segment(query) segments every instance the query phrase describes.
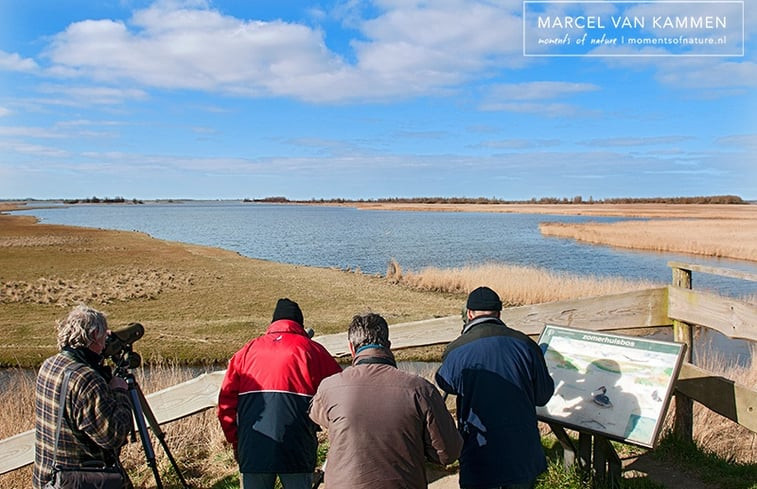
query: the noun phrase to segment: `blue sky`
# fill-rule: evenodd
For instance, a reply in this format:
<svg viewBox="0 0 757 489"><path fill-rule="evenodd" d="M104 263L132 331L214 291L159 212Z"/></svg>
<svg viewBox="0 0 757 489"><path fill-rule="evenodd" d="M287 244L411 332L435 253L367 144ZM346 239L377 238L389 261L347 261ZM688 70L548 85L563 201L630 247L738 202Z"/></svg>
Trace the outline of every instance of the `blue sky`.
<svg viewBox="0 0 757 489"><path fill-rule="evenodd" d="M578 53L538 44L536 38L600 33L596 25L544 33L535 28L524 13L530 6L562 21L569 14L566 5L510 1L405 0L300 2L276 1L0 0L0 198L69 198L96 197L229 199L280 196L296 199L438 196L492 197L511 200L551 197L606 198L735 194L757 200L757 66L753 52L757 30L757 1L693 3L668 15L701 18L702 9L728 7L728 29L713 34L727 36L731 51L717 53L649 46L642 49L599 47ZM592 2L579 8L586 19L596 9L606 17L633 6L636 19L669 8L667 3ZM624 33L633 36L662 35L648 26ZM685 35L710 35L714 32L688 26Z"/></svg>

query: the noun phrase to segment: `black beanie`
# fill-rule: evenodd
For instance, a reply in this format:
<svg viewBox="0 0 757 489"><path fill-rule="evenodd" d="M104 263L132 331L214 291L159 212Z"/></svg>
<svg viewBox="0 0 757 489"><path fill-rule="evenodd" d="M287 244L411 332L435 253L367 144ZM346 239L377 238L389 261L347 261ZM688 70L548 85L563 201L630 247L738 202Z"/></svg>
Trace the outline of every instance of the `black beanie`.
<svg viewBox="0 0 757 489"><path fill-rule="evenodd" d="M468 297L466 306L468 310L481 311L501 311L502 307L502 303L496 292L487 287L479 287L471 292Z"/></svg>
<svg viewBox="0 0 757 489"><path fill-rule="evenodd" d="M301 310L297 303L287 298L282 298L277 301L273 316L273 322L282 319L287 319L292 320L302 325L304 324L302 311Z"/></svg>

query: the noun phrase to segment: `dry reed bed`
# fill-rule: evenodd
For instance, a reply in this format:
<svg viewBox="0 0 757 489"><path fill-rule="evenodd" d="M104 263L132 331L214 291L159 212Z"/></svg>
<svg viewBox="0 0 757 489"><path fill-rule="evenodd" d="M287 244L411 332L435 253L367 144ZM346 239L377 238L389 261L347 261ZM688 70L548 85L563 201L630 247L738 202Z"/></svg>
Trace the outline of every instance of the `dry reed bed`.
<svg viewBox="0 0 757 489"><path fill-rule="evenodd" d="M683 253L757 261L757 220L731 220L697 219L695 220L670 220L626 221L610 223L567 223L547 222L539 224L541 233L546 236L574 239L582 242L626 248L668 252Z"/></svg>
<svg viewBox="0 0 757 489"><path fill-rule="evenodd" d="M497 292L506 306L524 305L599 296L658 287L662 285L647 281L632 281L619 278L604 278L581 276L564 273L550 272L542 269L512 265L488 264L447 269L428 267L416 272L403 270L400 264L393 260L387 270L387 279L404 285L422 290L450 293L467 293L479 286L486 285Z"/></svg>
<svg viewBox="0 0 757 489"><path fill-rule="evenodd" d="M694 410L695 422L694 439L699 445L728 460L743 463L757 463L757 434L727 419L695 402ZM727 378L738 384L752 388L757 387L757 346L752 342L750 354L752 361L752 368L746 367L733 366L731 361L721 353L709 355L701 360L698 366L709 371Z"/></svg>

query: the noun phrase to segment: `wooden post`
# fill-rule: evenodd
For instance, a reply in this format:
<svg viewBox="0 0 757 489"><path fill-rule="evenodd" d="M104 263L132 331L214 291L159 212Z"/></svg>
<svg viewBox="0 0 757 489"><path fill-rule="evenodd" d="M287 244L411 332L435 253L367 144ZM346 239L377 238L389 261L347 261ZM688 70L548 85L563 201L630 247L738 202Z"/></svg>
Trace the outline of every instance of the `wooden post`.
<svg viewBox="0 0 757 489"><path fill-rule="evenodd" d="M606 437L599 435L594 435L584 432L579 432L578 447L571 439L563 427L555 423L547 423L563 447L564 466L567 470L577 463L585 481L593 480L594 486L605 487L612 489L619 489L622 476L622 463L613 446Z"/></svg>
<svg viewBox="0 0 757 489"><path fill-rule="evenodd" d="M675 397L675 414L674 431L680 437L686 440L691 440L693 436L693 400L680 392L676 392ZM673 333L674 341L686 344L686 350L684 354L684 362L693 363L693 327L689 324L681 321L673 320ZM672 270L673 277L672 278L673 286L688 289L692 289L692 275L691 270L675 267Z"/></svg>
<svg viewBox="0 0 757 489"><path fill-rule="evenodd" d="M576 447L563 427L554 423L547 423L563 448L563 456L564 468L569 469L576 463Z"/></svg>
<svg viewBox="0 0 757 489"><path fill-rule="evenodd" d="M616 451L607 438L603 438L602 442L605 446L607 469L607 481L612 489L619 489L621 485L622 473L622 463Z"/></svg>
<svg viewBox="0 0 757 489"><path fill-rule="evenodd" d="M579 462L581 467L591 471L592 451L592 435L584 432L579 432L578 455Z"/></svg>
<svg viewBox="0 0 757 489"><path fill-rule="evenodd" d="M604 436L597 435L593 435L593 459L592 463L595 485L596 486L603 486L607 485L608 479L607 462L608 458L607 447L609 444Z"/></svg>
<svg viewBox="0 0 757 489"><path fill-rule="evenodd" d="M611 489L619 489L622 476L622 463L614 448L607 437L596 434L593 435L588 433L579 432L579 461L583 464L585 480L592 480L592 487L607 487Z"/></svg>

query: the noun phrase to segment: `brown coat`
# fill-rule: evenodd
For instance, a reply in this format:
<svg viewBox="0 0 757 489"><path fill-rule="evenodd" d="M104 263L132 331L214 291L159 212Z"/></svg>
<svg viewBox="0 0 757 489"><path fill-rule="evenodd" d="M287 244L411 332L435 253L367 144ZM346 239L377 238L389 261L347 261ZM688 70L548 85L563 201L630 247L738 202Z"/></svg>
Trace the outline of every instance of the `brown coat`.
<svg viewBox="0 0 757 489"><path fill-rule="evenodd" d="M462 445L462 440L440 394L430 382L418 376L396 369L390 350L370 348L358 354L350 368L323 381L311 403L310 416L312 420L328 430L329 446L324 482L329 489L425 489L428 484L425 472L425 460L446 465L458 459Z"/></svg>

